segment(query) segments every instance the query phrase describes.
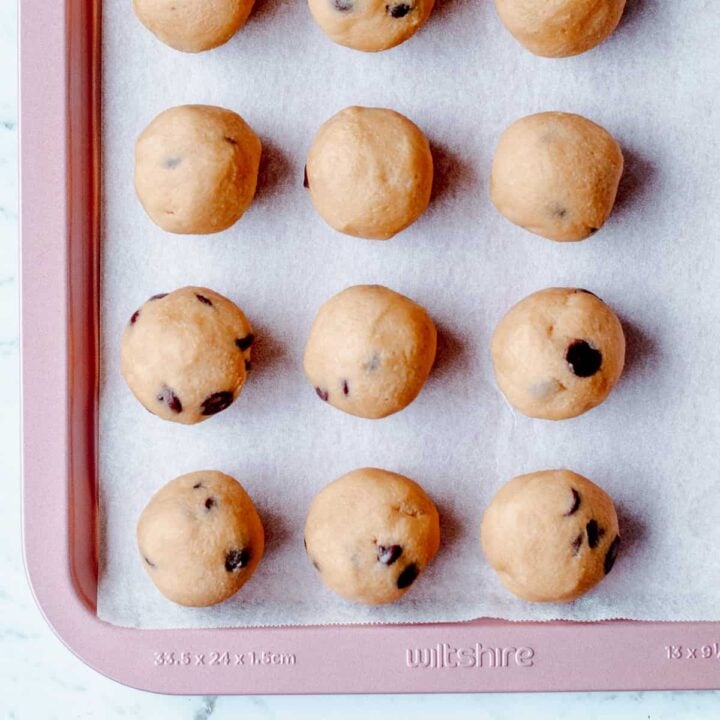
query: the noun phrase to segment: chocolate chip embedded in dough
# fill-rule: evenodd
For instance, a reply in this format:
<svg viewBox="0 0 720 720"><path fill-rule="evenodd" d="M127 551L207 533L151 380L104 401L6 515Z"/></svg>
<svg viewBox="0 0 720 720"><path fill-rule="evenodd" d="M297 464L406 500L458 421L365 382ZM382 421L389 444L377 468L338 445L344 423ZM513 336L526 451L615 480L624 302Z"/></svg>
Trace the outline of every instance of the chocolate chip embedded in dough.
<svg viewBox="0 0 720 720"><path fill-rule="evenodd" d="M403 589L409 587L415 580L419 574L419 570L416 564L412 563L405 567L398 577L397 584L398 589Z"/></svg>
<svg viewBox="0 0 720 720"><path fill-rule="evenodd" d="M599 371L602 364L602 353L584 340L574 340L568 347L566 351L565 358L573 373L578 377L584 378L592 376Z"/></svg>
<svg viewBox="0 0 720 720"><path fill-rule="evenodd" d="M412 9L411 5L404 3L397 3L390 5L386 6L386 11L392 18L399 19L405 17Z"/></svg>
<svg viewBox="0 0 720 720"><path fill-rule="evenodd" d="M177 414L181 413L183 409L181 401L171 388L165 385L164 384L160 392L156 397L157 401L164 403L172 411Z"/></svg>
<svg viewBox="0 0 720 720"><path fill-rule="evenodd" d="M377 552L378 561L383 564L389 566L393 564L402 554L403 550L402 546L396 544L387 546L378 545Z"/></svg>
<svg viewBox="0 0 720 720"><path fill-rule="evenodd" d="M233 394L228 391L220 391L209 396L201 403L201 415L208 416L216 414L227 408L233 401Z"/></svg>
<svg viewBox="0 0 720 720"><path fill-rule="evenodd" d="M255 340L255 337L253 333L250 333L242 338L235 339L236 346L243 352L249 349L253 344Z"/></svg>
<svg viewBox="0 0 720 720"><path fill-rule="evenodd" d="M601 532L599 528L598 524L596 520L592 519L587 523L586 528L586 532L588 540L588 544L591 549L595 549L599 542L601 536Z"/></svg>
<svg viewBox="0 0 720 720"><path fill-rule="evenodd" d="M563 516L569 516L575 513L579 509L581 501L580 496L578 492L575 488L571 488L572 496L572 502L570 507L568 511Z"/></svg>
<svg viewBox="0 0 720 720"><path fill-rule="evenodd" d="M226 554L225 561L225 569L229 572L234 572L245 567L249 564L251 556L249 550L245 548L241 549L233 549Z"/></svg>
<svg viewBox="0 0 720 720"><path fill-rule="evenodd" d="M577 555L579 552L582 545L584 535L581 533L576 537L571 546L573 550L573 555Z"/></svg>
<svg viewBox="0 0 720 720"><path fill-rule="evenodd" d="M611 571L615 563L618 554L620 542L620 537L616 536L610 545L606 554L604 562L604 571L606 575Z"/></svg>

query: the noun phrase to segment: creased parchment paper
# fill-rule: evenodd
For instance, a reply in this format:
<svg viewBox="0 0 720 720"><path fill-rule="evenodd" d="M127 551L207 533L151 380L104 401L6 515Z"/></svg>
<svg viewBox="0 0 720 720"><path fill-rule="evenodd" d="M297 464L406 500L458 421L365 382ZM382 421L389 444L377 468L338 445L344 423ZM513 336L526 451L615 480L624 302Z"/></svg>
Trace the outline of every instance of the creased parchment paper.
<svg viewBox="0 0 720 720"><path fill-rule="evenodd" d="M103 2L103 222L100 462L101 569L97 614L113 624L150 628L339 623L456 621L484 616L514 618L720 620L720 262L719 184L720 6L708 0L631 0L617 33L599 48L575 58L548 61L528 54L501 26L491 1L441 0L427 26L411 41L387 53L363 54L334 45L316 28L303 1L260 0L248 24L228 45L208 53L187 56L162 45L137 22L127 0ZM613 495L619 510L623 543L616 569L594 592L569 605L532 605L506 593L483 558L478 541L480 515L499 486L518 473L566 466L590 477ZM406 474L426 487L441 511L443 540L437 559L400 603L374 609L347 603L323 588L304 554L301 530L313 494L339 475L360 466L377 466ZM150 295L190 284L207 286L229 296L246 311L258 334L251 377L233 408L196 427L171 424L150 415L135 401L119 374L119 338L132 312ZM495 324L513 302L545 286L581 286L595 291L620 314L629 341L627 370L608 402L579 418L555 423L524 418L507 405L495 387L488 346ZM420 397L405 411L378 422L348 416L321 402L302 374L303 344L318 306L335 292L357 283L382 283L424 304L440 328L438 363ZM605 126L622 143L627 163L615 212L603 230L580 244L556 244L516 228L497 213L488 199L488 175L495 143L505 126L523 115L546 110L576 111ZM320 123L350 104L396 108L416 122L431 140L436 166L435 194L430 209L415 225L389 242L365 241L336 234L315 214L302 183L305 154ZM168 234L151 224L133 193L134 138L160 110L181 103L213 103L238 111L264 140L258 198L241 222L222 234L195 237ZM135 520L153 492L178 474L215 467L241 480L259 508L269 536L265 558L252 580L233 600L209 609L181 609L160 596L146 576L135 545Z"/></svg>

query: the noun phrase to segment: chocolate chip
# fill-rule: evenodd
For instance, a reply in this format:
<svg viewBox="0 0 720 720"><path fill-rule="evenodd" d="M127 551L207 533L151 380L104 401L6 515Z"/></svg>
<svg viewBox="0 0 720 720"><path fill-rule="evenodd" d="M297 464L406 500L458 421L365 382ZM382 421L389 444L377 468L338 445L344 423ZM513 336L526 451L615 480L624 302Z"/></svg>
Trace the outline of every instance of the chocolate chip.
<svg viewBox="0 0 720 720"><path fill-rule="evenodd" d="M233 401L233 394L228 391L220 391L209 396L201 403L201 414L205 416L213 415L220 412L228 407Z"/></svg>
<svg viewBox="0 0 720 720"><path fill-rule="evenodd" d="M550 212L552 216L560 219L564 218L567 214L567 209L561 206L556 204L551 207Z"/></svg>
<svg viewBox="0 0 720 720"><path fill-rule="evenodd" d="M378 561L387 566L392 565L401 555L404 549L399 545L394 545L386 546L378 545L377 550L377 555Z"/></svg>
<svg viewBox="0 0 720 720"><path fill-rule="evenodd" d="M610 573L615 563L618 553L620 542L620 537L616 536L609 547L604 562L604 570L605 574Z"/></svg>
<svg viewBox="0 0 720 720"><path fill-rule="evenodd" d="M596 520L592 519L587 523L586 527L586 531L588 540L588 544L591 549L596 548L599 542L601 535L601 533Z"/></svg>
<svg viewBox="0 0 720 720"><path fill-rule="evenodd" d="M594 293L593 292L583 288L576 288L575 292L586 293L584 294L589 294L597 298L598 296Z"/></svg>
<svg viewBox="0 0 720 720"><path fill-rule="evenodd" d="M304 545L305 550L307 551L307 544L305 536L303 539Z"/></svg>
<svg viewBox="0 0 720 720"><path fill-rule="evenodd" d="M182 412L183 407L181 401L169 386L163 385L161 392L157 396L157 400L164 403L172 411L178 414Z"/></svg>
<svg viewBox="0 0 720 720"><path fill-rule="evenodd" d="M342 388L344 396L348 396L349 394L349 388L348 381L344 380L342 384Z"/></svg>
<svg viewBox="0 0 720 720"><path fill-rule="evenodd" d="M571 488L572 495L573 499L570 509L563 515L565 516L569 516L573 514L577 511L580 506L580 496L578 492L575 488Z"/></svg>
<svg viewBox="0 0 720 720"><path fill-rule="evenodd" d="M395 4L386 6L386 12L392 17L398 19L403 17L408 14L412 10L411 6L405 3L399 3Z"/></svg>
<svg viewBox="0 0 720 720"><path fill-rule="evenodd" d="M364 370L369 373L373 372L379 368L380 364L380 359L378 354L374 353L369 362L365 363L363 366Z"/></svg>
<svg viewBox="0 0 720 720"><path fill-rule="evenodd" d="M250 333L244 337L236 339L235 342L236 346L243 352L250 348L253 344L255 340L255 337L253 333Z"/></svg>
<svg viewBox="0 0 720 720"><path fill-rule="evenodd" d="M226 554L225 559L225 569L230 573L247 566L250 560L251 555L249 549L233 549Z"/></svg>
<svg viewBox="0 0 720 720"><path fill-rule="evenodd" d="M201 294L196 293L196 298L201 302L207 305L212 306L213 306L213 302L208 298L205 296Z"/></svg>
<svg viewBox="0 0 720 720"><path fill-rule="evenodd" d="M193 485L193 489L199 489L199 488L203 487L201 482L197 482L197 483Z"/></svg>
<svg viewBox="0 0 720 720"><path fill-rule="evenodd" d="M308 178L307 169L307 165L305 165L304 170L303 186L307 189L310 187Z"/></svg>
<svg viewBox="0 0 720 720"><path fill-rule="evenodd" d="M419 574L419 570L416 564L412 563L405 567L398 577L397 584L398 589L403 589L408 587L412 584Z"/></svg>
<svg viewBox="0 0 720 720"><path fill-rule="evenodd" d="M237 145L238 143L238 141L233 138L225 135L223 139L227 142L233 145Z"/></svg>
<svg viewBox="0 0 720 720"><path fill-rule="evenodd" d="M158 300L163 298L167 296L169 294L167 293L159 293L149 298L150 301Z"/></svg>
<svg viewBox="0 0 720 720"><path fill-rule="evenodd" d="M578 554L582 545L583 539L583 535L581 532L575 539L572 544L573 554L576 555Z"/></svg>
<svg viewBox="0 0 720 720"><path fill-rule="evenodd" d="M332 4L334 8L340 12L349 12L353 10L354 4L353 0L332 0Z"/></svg>
<svg viewBox="0 0 720 720"><path fill-rule="evenodd" d="M212 497L208 497L205 501L205 509L210 510L216 503L215 499Z"/></svg>
<svg viewBox="0 0 720 720"><path fill-rule="evenodd" d="M574 340L568 347L566 351L565 358L573 373L578 377L589 377L598 372L602 364L602 353L584 340Z"/></svg>
<svg viewBox="0 0 720 720"><path fill-rule="evenodd" d="M595 233L600 229L596 227L590 227L589 230L589 234L591 235Z"/></svg>
<svg viewBox="0 0 720 720"><path fill-rule="evenodd" d="M316 393L322 400L327 402L329 398L329 392L326 390L321 389L320 387L316 387L315 389Z"/></svg>
<svg viewBox="0 0 720 720"><path fill-rule="evenodd" d="M134 325L136 322L140 314L140 310L138 308L132 315L130 319L130 325Z"/></svg>
<svg viewBox="0 0 720 720"><path fill-rule="evenodd" d="M177 157L171 157L164 160L163 166L167 169L173 169L177 167L182 161L182 159Z"/></svg>
<svg viewBox="0 0 720 720"><path fill-rule="evenodd" d="M154 568L156 567L155 563L151 562L147 556L144 556L144 559L148 566Z"/></svg>

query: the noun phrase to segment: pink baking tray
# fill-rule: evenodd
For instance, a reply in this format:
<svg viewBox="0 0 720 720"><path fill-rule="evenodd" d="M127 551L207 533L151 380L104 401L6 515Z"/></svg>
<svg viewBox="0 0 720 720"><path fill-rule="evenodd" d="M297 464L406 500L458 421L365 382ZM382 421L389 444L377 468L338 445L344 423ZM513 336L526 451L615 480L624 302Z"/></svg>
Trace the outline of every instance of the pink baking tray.
<svg viewBox="0 0 720 720"><path fill-rule="evenodd" d="M96 536L96 443L98 361L99 116L100 3L89 0L21 0L21 167L24 538L26 568L39 606L61 640L86 663L107 676L134 687L166 693L201 694L692 689L720 689L720 623L649 623L622 621L590 623L513 623L487 619L451 624L302 627L151 631L115 627L97 619L95 608L98 566Z"/></svg>

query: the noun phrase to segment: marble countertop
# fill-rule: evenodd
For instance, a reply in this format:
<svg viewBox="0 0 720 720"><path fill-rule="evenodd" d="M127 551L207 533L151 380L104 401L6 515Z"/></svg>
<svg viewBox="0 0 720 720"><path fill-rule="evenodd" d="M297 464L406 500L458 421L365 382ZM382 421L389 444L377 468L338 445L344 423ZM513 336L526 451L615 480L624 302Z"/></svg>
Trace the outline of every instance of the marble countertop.
<svg viewBox="0 0 720 720"><path fill-rule="evenodd" d="M398 696L189 697L153 695L122 686L89 669L62 645L45 623L31 595L24 573L21 545L20 510L18 281L17 94L14 82L16 63L16 8L12 0L0 1L0 67L4 69L0 90L0 472L9 509L0 528L0 718L10 720L69 718L155 718L186 718L196 720L235 718L307 718L342 717L348 720L373 716L428 718L445 715L503 720L531 711L537 720L571 718L660 719L669 718L716 718L720 716L720 693L704 692L561 694L430 695Z"/></svg>

